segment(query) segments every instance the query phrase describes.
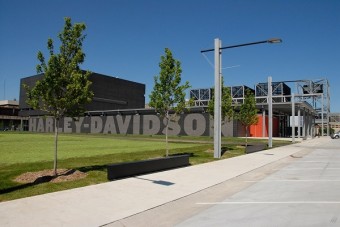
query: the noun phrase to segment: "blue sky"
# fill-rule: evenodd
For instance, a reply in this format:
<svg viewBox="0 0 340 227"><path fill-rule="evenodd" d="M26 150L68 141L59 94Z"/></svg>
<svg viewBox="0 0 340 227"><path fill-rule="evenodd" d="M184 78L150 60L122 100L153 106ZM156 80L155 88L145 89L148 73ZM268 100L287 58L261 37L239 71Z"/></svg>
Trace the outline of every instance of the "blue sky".
<svg viewBox="0 0 340 227"><path fill-rule="evenodd" d="M214 83L214 72L208 61L199 51L213 48L215 38L220 38L223 46L259 41L274 37L282 38L283 43L274 45L264 44L232 49L223 51L223 67L239 66L223 70L226 85L245 85L252 87L259 82L266 82L269 75L274 81L327 78L331 86L331 112L340 112L340 103L337 99L340 95L340 1L336 0L189 0L102 0L98 1L82 0L57 0L53 1L39 0L0 0L0 99L18 99L20 78L36 74L35 67L38 63L36 56L39 49L47 55L46 41L50 37L57 42L57 34L63 29L64 17L71 17L73 22L84 22L87 26L84 50L87 56L82 68L96 72L146 84L146 102L153 87L153 77L159 73L160 56L164 54L164 48L170 48L175 58L182 62L182 80L190 82L192 88L201 88L212 87ZM206 53L207 58L213 63L213 53Z"/></svg>

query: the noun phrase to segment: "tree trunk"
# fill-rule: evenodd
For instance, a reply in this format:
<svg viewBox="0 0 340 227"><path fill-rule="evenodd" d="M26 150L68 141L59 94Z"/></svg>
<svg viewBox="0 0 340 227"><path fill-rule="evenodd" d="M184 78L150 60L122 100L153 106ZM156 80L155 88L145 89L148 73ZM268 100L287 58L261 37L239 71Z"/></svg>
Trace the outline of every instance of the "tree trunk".
<svg viewBox="0 0 340 227"><path fill-rule="evenodd" d="M168 141L168 130L169 118L169 114L170 113L166 112L166 156L167 158L169 154Z"/></svg>
<svg viewBox="0 0 340 227"><path fill-rule="evenodd" d="M248 144L247 142L248 132L248 126L246 126L246 148Z"/></svg>
<svg viewBox="0 0 340 227"><path fill-rule="evenodd" d="M58 131L59 119L55 118L55 143L54 158L54 176L57 176L57 156L58 140Z"/></svg>

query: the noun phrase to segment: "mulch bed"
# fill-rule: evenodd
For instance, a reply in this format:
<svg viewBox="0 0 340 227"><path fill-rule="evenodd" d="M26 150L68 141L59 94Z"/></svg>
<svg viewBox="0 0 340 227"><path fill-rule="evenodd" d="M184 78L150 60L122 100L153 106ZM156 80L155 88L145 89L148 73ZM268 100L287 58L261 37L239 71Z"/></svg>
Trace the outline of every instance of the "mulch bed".
<svg viewBox="0 0 340 227"><path fill-rule="evenodd" d="M58 169L57 172L57 176L54 176L54 170L48 169L50 170L46 170L35 172L29 172L22 174L14 179L16 180L14 181L21 183L34 183L55 182L59 182L72 181L84 178L88 175L87 174L77 170L69 169Z"/></svg>

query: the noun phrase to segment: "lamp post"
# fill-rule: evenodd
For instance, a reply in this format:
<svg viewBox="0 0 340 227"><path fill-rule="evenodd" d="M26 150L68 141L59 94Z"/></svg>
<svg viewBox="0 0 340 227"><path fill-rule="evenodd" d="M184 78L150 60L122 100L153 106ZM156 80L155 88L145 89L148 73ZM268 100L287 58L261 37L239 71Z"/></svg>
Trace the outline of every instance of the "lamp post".
<svg viewBox="0 0 340 227"><path fill-rule="evenodd" d="M201 50L201 53L209 52L214 51L215 60L215 89L214 94L215 98L214 107L214 158L221 158L221 97L222 93L221 76L221 57L223 49L228 49L240 47L260 44L269 43L269 44L280 43L283 41L278 38L274 38L262 41L248 43L229 46L221 47L221 40L217 38L214 41L214 49Z"/></svg>
<svg viewBox="0 0 340 227"><path fill-rule="evenodd" d="M268 112L268 146L270 148L272 148L272 133L273 125L272 118L273 120L272 114L273 116L272 97L272 78L270 75L268 78L268 90L267 94Z"/></svg>

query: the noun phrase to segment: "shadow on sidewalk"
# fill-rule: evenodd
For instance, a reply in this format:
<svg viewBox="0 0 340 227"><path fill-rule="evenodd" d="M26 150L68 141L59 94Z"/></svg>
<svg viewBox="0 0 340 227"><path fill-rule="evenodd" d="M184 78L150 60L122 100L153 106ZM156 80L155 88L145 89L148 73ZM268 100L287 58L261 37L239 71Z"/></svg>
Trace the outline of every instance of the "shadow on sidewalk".
<svg viewBox="0 0 340 227"><path fill-rule="evenodd" d="M175 184L175 183L167 181L159 180L152 180L144 178L138 177L134 177L137 179L148 181L152 182L153 183L165 186L170 186Z"/></svg>

